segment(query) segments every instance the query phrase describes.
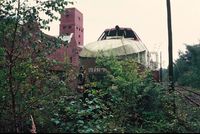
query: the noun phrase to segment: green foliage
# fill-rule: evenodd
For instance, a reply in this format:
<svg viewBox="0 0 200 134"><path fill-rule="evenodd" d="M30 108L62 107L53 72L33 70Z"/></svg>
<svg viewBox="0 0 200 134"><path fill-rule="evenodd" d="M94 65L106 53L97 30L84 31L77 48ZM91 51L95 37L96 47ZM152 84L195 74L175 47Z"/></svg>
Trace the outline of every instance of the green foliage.
<svg viewBox="0 0 200 134"><path fill-rule="evenodd" d="M138 65L134 61L128 60L119 61L114 57L100 57L97 61L98 67L105 67L108 71L106 75L101 80L91 83L87 83L93 85L88 87L95 87L95 89L89 88L81 95L75 99L71 100L61 99L63 100L58 102L61 107L60 107L59 111L52 120L52 121L58 128L57 132L99 133L113 132L124 133L126 132L131 133L164 132L180 132L176 128L176 123L172 117L168 117L168 114L172 113L172 106L169 101L170 95L166 94L166 90L159 85L153 82L151 74L146 70L142 70L145 72L138 72Z"/></svg>
<svg viewBox="0 0 200 134"><path fill-rule="evenodd" d="M41 32L41 29L50 29L48 24L54 20L58 20L58 17L55 12L60 13L64 11L64 7L69 3L65 0L58 0L54 1L44 0L46 1L38 0L34 1L30 0L5 0L0 2L0 69L0 111L1 109L0 118L0 132L30 132L30 130L32 123L29 116L32 115L36 124L37 132L43 131L44 132L49 132L53 129L53 124L49 123L51 118L58 108L55 102L62 96L67 94L68 90L67 76L65 79L61 80L58 73L51 71L53 66L58 65L58 63L48 59L47 56L61 46L61 42L59 38L53 38ZM65 77L65 72L59 72ZM46 17L41 17L42 13Z"/></svg>
<svg viewBox="0 0 200 134"><path fill-rule="evenodd" d="M176 62L174 71L175 73L175 80L181 85L187 86L191 86L196 88L200 87L200 82L199 84L200 78L200 69L199 71L200 65L200 44L192 46L187 46L187 50L185 54L182 53L180 56L180 57Z"/></svg>
<svg viewBox="0 0 200 134"><path fill-rule="evenodd" d="M192 105L188 104L188 102L180 96L176 96L176 100L177 114L177 118L179 121L178 123L182 126L183 126L182 130L180 130L180 132L199 133L200 131L200 119L199 121L200 117L200 108Z"/></svg>
<svg viewBox="0 0 200 134"><path fill-rule="evenodd" d="M57 72L51 71L54 66L60 64L45 57L61 45L61 40L57 39L52 39L40 31L40 29L49 29L48 23L59 18L54 13L63 11L68 2L64 0L41 1L37 0L30 4L30 1L24 0L22 4L19 0L7 0L0 3L0 69L0 132L30 132L31 124L30 115L33 116L36 126L37 132L52 132L102 133L106 132L131 133L174 132L199 132L199 109L193 109L194 116L187 116L187 111L183 107L184 112L178 111L180 116L173 115L173 107L171 103L173 96L168 94L163 87L158 84L153 82L152 77L148 70L138 71L140 66L133 61L125 59L120 61L115 57L99 57L96 64L100 67L105 67L107 71L106 75L103 75L101 80L88 83L84 86L89 88L82 94L76 94L71 90L69 90L69 80L73 70L67 62L64 66L66 72ZM176 79L184 84L191 83L189 84L198 85L199 77L199 48L188 47L189 53L192 53L192 59L188 59L191 65L186 65L185 55L177 62L182 67L183 75ZM39 13L44 13L47 18L41 18ZM179 79L191 76L187 81ZM189 131L185 123L185 122L189 122Z"/></svg>

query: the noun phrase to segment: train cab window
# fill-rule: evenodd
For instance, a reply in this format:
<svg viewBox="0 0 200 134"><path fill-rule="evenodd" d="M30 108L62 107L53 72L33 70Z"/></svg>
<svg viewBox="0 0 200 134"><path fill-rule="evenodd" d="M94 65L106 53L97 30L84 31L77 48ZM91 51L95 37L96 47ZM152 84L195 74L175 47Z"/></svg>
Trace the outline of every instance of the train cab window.
<svg viewBox="0 0 200 134"><path fill-rule="evenodd" d="M118 36L124 36L124 30L119 30L118 32Z"/></svg>
<svg viewBox="0 0 200 134"><path fill-rule="evenodd" d="M116 31L114 30L110 31L109 31L107 36L116 36Z"/></svg>
<svg viewBox="0 0 200 134"><path fill-rule="evenodd" d="M124 30L113 30L109 31L109 32L107 36L123 36L124 32Z"/></svg>
<svg viewBox="0 0 200 134"><path fill-rule="evenodd" d="M133 39L137 40L137 38L133 31L131 30L125 30L126 34L125 33L125 38L135 38Z"/></svg>
<svg viewBox="0 0 200 134"><path fill-rule="evenodd" d="M113 39L122 37L127 38L131 38L135 40L138 40L137 36L135 35L134 31L133 31L130 29L123 28L121 29L115 29L105 30L99 38L98 40Z"/></svg>
<svg viewBox="0 0 200 134"><path fill-rule="evenodd" d="M108 31L104 31L98 39L99 40L105 40L107 35L108 35Z"/></svg>

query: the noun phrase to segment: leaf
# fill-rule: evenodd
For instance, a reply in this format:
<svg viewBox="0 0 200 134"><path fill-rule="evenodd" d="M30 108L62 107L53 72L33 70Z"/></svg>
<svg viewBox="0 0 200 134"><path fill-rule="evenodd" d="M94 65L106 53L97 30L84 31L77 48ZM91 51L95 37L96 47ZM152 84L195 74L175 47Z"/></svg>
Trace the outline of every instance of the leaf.
<svg viewBox="0 0 200 134"><path fill-rule="evenodd" d="M80 124L84 124L84 121L82 120L78 120L77 123Z"/></svg>
<svg viewBox="0 0 200 134"><path fill-rule="evenodd" d="M54 118L52 118L51 121L57 125L61 122L60 121Z"/></svg>

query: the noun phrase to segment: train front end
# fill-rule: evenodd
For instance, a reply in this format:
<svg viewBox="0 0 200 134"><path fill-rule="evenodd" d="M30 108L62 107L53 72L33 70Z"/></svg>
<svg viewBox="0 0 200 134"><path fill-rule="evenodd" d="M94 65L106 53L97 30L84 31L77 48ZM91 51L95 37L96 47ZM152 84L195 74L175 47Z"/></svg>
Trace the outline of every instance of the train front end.
<svg viewBox="0 0 200 134"><path fill-rule="evenodd" d="M114 56L120 59L134 59L135 62L147 67L149 66L149 53L146 47L142 42L135 32L130 28L121 28L118 26L114 27L116 28L107 29L104 31L97 41L88 44L84 46L79 56L80 58L80 71L79 86L80 86L87 82L90 82L92 77L94 76L98 79L100 79L102 75L106 72L106 68L100 68L96 66L96 58L103 55L104 56Z"/></svg>

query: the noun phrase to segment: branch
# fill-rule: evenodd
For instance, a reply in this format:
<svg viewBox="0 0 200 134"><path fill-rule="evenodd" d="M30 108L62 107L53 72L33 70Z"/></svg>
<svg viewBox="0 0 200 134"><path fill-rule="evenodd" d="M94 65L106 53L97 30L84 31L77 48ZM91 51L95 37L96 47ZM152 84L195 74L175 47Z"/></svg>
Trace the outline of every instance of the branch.
<svg viewBox="0 0 200 134"><path fill-rule="evenodd" d="M12 48L11 53L13 53L14 48L13 50L16 38L17 30L19 21L20 7L20 0L18 0L18 5L17 14L17 18L14 30L14 34L13 32L14 36L13 34L13 40L11 48L11 50Z"/></svg>
<svg viewBox="0 0 200 134"><path fill-rule="evenodd" d="M30 129L31 133L36 133L36 127L32 116L31 114L32 127L31 131Z"/></svg>
<svg viewBox="0 0 200 134"><path fill-rule="evenodd" d="M34 104L40 100L40 98L37 99L29 104L29 106L24 109L23 114L26 114L27 110L33 106ZM43 98L47 96L53 92L54 90L53 89L51 90L45 94L40 97Z"/></svg>

